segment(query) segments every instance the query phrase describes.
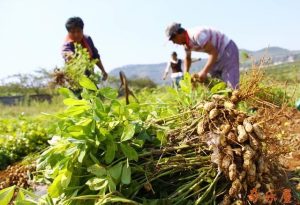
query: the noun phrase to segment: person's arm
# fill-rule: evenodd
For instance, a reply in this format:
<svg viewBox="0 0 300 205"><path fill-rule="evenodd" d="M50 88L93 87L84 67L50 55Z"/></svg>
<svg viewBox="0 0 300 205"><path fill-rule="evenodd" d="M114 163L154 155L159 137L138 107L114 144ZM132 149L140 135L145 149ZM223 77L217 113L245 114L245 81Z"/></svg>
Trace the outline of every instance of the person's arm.
<svg viewBox="0 0 300 205"><path fill-rule="evenodd" d="M184 64L184 73L188 72L186 73L188 73L190 69L192 61L191 56L191 51L187 50L186 49L186 54Z"/></svg>
<svg viewBox="0 0 300 205"><path fill-rule="evenodd" d="M104 67L100 58L99 58L96 64L99 68L101 71L103 75L103 80L105 81L107 79L108 75L104 68Z"/></svg>
<svg viewBox="0 0 300 205"><path fill-rule="evenodd" d="M64 57L65 62L66 62L70 61L73 57L73 55L75 51L74 44L72 43L64 43L62 47L62 51L61 51L63 59Z"/></svg>
<svg viewBox="0 0 300 205"><path fill-rule="evenodd" d="M216 62L217 61L218 53L217 49L209 42L207 42L204 47L204 52L208 53L209 55L206 65L203 68L198 74L199 78L201 82L205 80L209 71L211 70L213 66Z"/></svg>
<svg viewBox="0 0 300 205"><path fill-rule="evenodd" d="M169 72L170 68L170 62L168 62L163 76L163 80L165 80Z"/></svg>
<svg viewBox="0 0 300 205"><path fill-rule="evenodd" d="M98 59L97 64L96 62L97 67L101 70L103 77L104 82L106 80L108 76L107 72L106 72L101 60L100 57L99 53L93 42L91 37L88 37L91 44L91 46L93 54L93 59Z"/></svg>

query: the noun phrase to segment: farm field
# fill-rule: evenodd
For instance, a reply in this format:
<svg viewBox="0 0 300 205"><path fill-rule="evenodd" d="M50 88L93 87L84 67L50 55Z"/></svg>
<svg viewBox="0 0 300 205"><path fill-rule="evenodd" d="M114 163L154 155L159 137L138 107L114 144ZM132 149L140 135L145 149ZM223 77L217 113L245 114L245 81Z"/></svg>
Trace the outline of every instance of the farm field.
<svg viewBox="0 0 300 205"><path fill-rule="evenodd" d="M93 82L87 78L83 78L78 82L83 88L82 99L78 99L67 89L60 90L64 95L50 104L38 103L28 106L20 105L9 107L2 106L0 133L0 160L1 164L0 181L0 200L8 203L12 200L17 204L164 204L234 204L250 203L267 204L273 201L279 204L291 203L295 204L299 202L300 174L300 113L293 107L299 96L300 67L298 62L269 68L250 70L243 74L241 86L238 91L229 91L223 83L215 83L208 86L193 85L191 77L187 74L181 84L181 89L177 90L170 87L146 88L135 93L139 102L130 97L130 104L126 105L124 98L118 98L117 90L107 87L97 88Z"/></svg>

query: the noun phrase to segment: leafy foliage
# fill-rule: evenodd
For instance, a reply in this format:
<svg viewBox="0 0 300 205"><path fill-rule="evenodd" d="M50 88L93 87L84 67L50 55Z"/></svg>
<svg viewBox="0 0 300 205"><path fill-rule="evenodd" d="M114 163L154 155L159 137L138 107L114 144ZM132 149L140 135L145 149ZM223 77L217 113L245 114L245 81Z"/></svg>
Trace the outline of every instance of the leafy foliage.
<svg viewBox="0 0 300 205"><path fill-rule="evenodd" d="M164 94L150 90L144 90L140 95L141 103L133 103L126 105L118 100L116 90L108 87L97 89L90 79L83 77L78 83L83 87L82 98L80 101L69 93L62 90L67 98L63 102L68 106L66 110L53 116L58 120L59 135L49 141L50 146L41 156L38 161L37 168L44 173L41 178L51 181L48 191L48 197L55 200L57 204L96 203L100 204L118 202L125 202L131 204L137 204L136 200L131 201L146 181L145 176L140 179L144 182L138 182L136 177L147 174L143 169L141 157L149 155L147 147L158 150L167 142L165 128L159 126L155 123L186 111L197 103L198 95L208 96L209 91L202 88L197 92L192 92L192 86L190 82L190 76L186 75L181 84L182 90L175 90L170 88ZM180 123L181 119L174 118L174 120ZM182 106L184 110L177 109Z"/></svg>
<svg viewBox="0 0 300 205"><path fill-rule="evenodd" d="M35 118L31 119L20 116L20 119L1 119L0 122L0 169L4 169L9 165L21 159L31 153L41 150L47 146L47 140L50 139L51 135L54 131L48 124L50 122L43 119Z"/></svg>
<svg viewBox="0 0 300 205"><path fill-rule="evenodd" d="M128 80L129 85L135 89L138 90L140 90L146 87L149 88L156 88L157 85L149 78L147 77L145 78L132 78Z"/></svg>
<svg viewBox="0 0 300 205"><path fill-rule="evenodd" d="M0 200L2 205L8 205L9 203L12 199L14 194L15 186L11 186L13 187L9 187L2 190L0 190Z"/></svg>
<svg viewBox="0 0 300 205"><path fill-rule="evenodd" d="M99 73L95 73L94 71L94 67L98 60L96 59L91 60L88 51L79 44L75 44L75 52L72 56L71 60L66 63L64 67L54 72L54 78L55 83L62 86L66 86L74 90L77 90L82 88L82 87L79 83L81 79L85 76L87 76L96 84L100 82L101 77Z"/></svg>
<svg viewBox="0 0 300 205"><path fill-rule="evenodd" d="M59 125L61 136L59 140L51 145L47 151L42 154L38 164L38 169L46 169L48 173L53 173L46 176L49 179L53 181L48 190L50 196L55 198L64 195L61 201L69 200L69 197L74 196L93 194L97 191L104 196L108 193L120 188L131 183L131 163L138 160L137 150L141 149L139 142L145 143L144 138L146 134L151 141L151 136L155 135L144 123L142 119L146 119L150 117L151 113L142 107L134 105L124 105L116 100L117 94L115 90L108 88L102 88L97 90L94 84L87 78L82 78L79 84L84 87L83 96L83 100L79 100L72 98L68 98L63 101L69 107L62 113L55 116L60 119ZM79 186L83 187L75 193L71 188Z"/></svg>

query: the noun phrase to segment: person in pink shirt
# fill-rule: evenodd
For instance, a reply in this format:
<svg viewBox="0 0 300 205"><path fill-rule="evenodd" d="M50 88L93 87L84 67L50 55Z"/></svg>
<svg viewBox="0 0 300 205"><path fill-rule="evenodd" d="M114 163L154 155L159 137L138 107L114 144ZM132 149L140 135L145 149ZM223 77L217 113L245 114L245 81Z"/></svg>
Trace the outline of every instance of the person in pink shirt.
<svg viewBox="0 0 300 205"><path fill-rule="evenodd" d="M213 77L221 79L226 82L228 86L234 89L238 88L240 74L239 69L239 52L237 47L233 40L229 39L226 35L217 30L210 28L201 27L189 29L182 28L180 23L173 23L167 27L165 32L168 39L169 40L176 44L184 46L185 52L186 53L185 60L185 72L189 72L191 65L192 61L191 54L193 52L202 52L207 53L209 57L205 66L197 74L200 81L204 81L207 77L208 73Z"/></svg>

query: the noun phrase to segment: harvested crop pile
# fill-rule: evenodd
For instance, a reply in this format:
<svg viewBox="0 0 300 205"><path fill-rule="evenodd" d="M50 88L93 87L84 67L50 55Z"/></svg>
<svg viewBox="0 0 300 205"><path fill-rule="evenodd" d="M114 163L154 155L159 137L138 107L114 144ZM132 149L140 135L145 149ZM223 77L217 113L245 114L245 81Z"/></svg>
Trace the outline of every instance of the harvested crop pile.
<svg viewBox="0 0 300 205"><path fill-rule="evenodd" d="M31 165L11 165L13 166L8 166L7 169L2 171L0 176L0 190L5 188L11 186L15 185L22 188L29 188L30 186L29 180L30 182L30 176L35 169L35 167Z"/></svg>
<svg viewBox="0 0 300 205"><path fill-rule="evenodd" d="M171 130L169 136L172 143L183 144L201 144L206 143L206 146L202 146L202 151L205 151L210 157L217 170L226 179L221 179L217 185L229 183L225 190L223 190L224 195L221 204L229 204L233 203L237 204L250 203L248 196L251 191L257 193L256 203L261 204L270 202L265 197L264 193L273 194L276 189L278 194L282 191L284 186L287 187L285 172L276 159L270 160L270 155L267 150L266 142L277 141L268 139L261 126L261 118L257 115L250 116L236 108L236 104L240 101L239 91L234 91L230 98L219 95L213 95L210 101L204 102L199 104L193 113L195 120L199 119L198 124L185 126L189 127L189 131L182 128L175 131ZM182 136L182 130L187 134ZM176 136L181 136L177 139Z"/></svg>
<svg viewBox="0 0 300 205"><path fill-rule="evenodd" d="M230 204L231 201L240 200L246 202L245 198L251 189L255 188L265 193L274 189L279 177L283 177L283 173L275 162L271 162L265 157L264 148L265 148L264 141L266 137L262 129L254 116L249 116L245 113L235 109L236 104L239 100L239 92L235 90L229 100L222 96L212 96L212 101L204 103L201 108L205 110L205 115L198 125L197 131L203 141L206 141L212 151L211 159L217 166L219 171L223 173L228 181L232 184L224 197L223 204Z"/></svg>

